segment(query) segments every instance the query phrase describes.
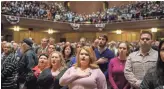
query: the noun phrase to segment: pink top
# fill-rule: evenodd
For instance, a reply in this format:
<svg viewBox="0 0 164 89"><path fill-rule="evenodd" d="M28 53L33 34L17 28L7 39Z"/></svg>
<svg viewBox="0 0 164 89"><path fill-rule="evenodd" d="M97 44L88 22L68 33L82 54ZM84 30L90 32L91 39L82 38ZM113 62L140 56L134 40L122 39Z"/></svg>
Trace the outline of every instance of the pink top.
<svg viewBox="0 0 164 89"><path fill-rule="evenodd" d="M124 71L125 63L126 61L121 60L117 57L116 57L110 60L109 68L108 66L109 70L108 69L109 77L109 81L111 84L113 89L129 89L130 86L124 75Z"/></svg>
<svg viewBox="0 0 164 89"><path fill-rule="evenodd" d="M72 67L68 69L61 78L59 83L64 86L68 85L69 87L69 89L107 89L107 85L106 80L104 75L100 69L92 69L89 71L91 74L90 76L82 78L77 78L75 75L76 72L77 74L76 70L77 72L77 67L75 70L75 67Z"/></svg>

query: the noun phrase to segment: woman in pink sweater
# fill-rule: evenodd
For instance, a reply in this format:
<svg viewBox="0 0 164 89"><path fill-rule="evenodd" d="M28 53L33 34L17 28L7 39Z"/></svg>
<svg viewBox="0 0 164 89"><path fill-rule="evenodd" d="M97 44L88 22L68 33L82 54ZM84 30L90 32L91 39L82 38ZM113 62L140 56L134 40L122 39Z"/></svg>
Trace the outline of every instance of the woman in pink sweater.
<svg viewBox="0 0 164 89"><path fill-rule="evenodd" d="M109 81L112 87L112 89L131 89L129 88L130 86L130 85L126 79L124 75L124 69L126 60L128 55L129 55L130 49L128 43L123 42L119 44L118 47L118 57L116 57L110 60L108 72L109 76Z"/></svg>
<svg viewBox="0 0 164 89"><path fill-rule="evenodd" d="M96 57L94 52L92 48L90 47L85 46L81 48L77 53L77 58L76 56L77 60L75 66L72 67L67 70L61 78L59 82L60 84L60 85L64 86L68 85L69 89L107 89L107 85L105 77L101 70L99 68L95 61L96 61Z"/></svg>

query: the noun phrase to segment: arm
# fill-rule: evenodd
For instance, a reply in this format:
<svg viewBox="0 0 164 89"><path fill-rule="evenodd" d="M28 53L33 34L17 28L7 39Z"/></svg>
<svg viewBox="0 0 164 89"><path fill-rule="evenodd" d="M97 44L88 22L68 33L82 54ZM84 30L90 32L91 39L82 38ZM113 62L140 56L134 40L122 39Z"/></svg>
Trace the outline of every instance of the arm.
<svg viewBox="0 0 164 89"><path fill-rule="evenodd" d="M112 59L108 66L109 70L108 68L109 74L108 73L109 77L109 81L111 84L113 88L114 89L118 89L118 88L113 78L112 69L113 64Z"/></svg>
<svg viewBox="0 0 164 89"><path fill-rule="evenodd" d="M68 69L60 79L59 82L60 85L63 86L69 85L70 83L76 79L78 78L76 77L78 77L76 73L70 74L72 69L72 67Z"/></svg>
<svg viewBox="0 0 164 89"><path fill-rule="evenodd" d="M100 58L96 61L97 63L98 64L103 64L108 62L108 59L103 57L104 58Z"/></svg>
<svg viewBox="0 0 164 89"><path fill-rule="evenodd" d="M132 71L132 64L130 55L127 59L124 70L124 74L126 79L127 79L130 84L132 84L132 86L136 87L140 87L139 86L141 82L141 81L136 78Z"/></svg>
<svg viewBox="0 0 164 89"><path fill-rule="evenodd" d="M98 71L97 76L97 77L96 81L97 85L98 88L96 89L107 89L107 85L105 76L104 75L100 69L97 69L97 73Z"/></svg>

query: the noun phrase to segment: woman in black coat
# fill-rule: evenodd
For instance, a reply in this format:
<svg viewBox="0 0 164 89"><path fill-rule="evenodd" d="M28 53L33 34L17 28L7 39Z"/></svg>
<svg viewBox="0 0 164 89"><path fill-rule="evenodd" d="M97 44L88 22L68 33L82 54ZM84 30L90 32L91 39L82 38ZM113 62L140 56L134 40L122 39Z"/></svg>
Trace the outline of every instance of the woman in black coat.
<svg viewBox="0 0 164 89"><path fill-rule="evenodd" d="M56 51L57 52L53 52L50 56L50 63L49 61L50 66L49 64L50 67L42 71L42 72L39 76L37 80L38 89L59 89L63 87L59 85L59 80L62 76L66 70L66 66L65 61L61 53Z"/></svg>
<svg viewBox="0 0 164 89"><path fill-rule="evenodd" d="M164 89L164 40L160 42L158 53L158 57L157 64L155 68L149 70L147 74L145 75L144 79L141 84L140 89Z"/></svg>

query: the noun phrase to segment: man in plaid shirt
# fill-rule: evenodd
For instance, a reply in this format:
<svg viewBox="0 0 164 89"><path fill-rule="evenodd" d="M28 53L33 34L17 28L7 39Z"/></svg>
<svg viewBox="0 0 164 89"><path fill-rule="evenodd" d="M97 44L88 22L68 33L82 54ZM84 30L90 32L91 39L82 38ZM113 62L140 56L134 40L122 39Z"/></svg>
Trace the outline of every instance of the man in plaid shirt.
<svg viewBox="0 0 164 89"><path fill-rule="evenodd" d="M132 89L139 89L141 83L143 79L143 78L148 70L156 65L156 60L157 62L158 55L157 51L153 50L151 45L152 41L152 33L148 32L149 31L145 31L140 34L140 39L139 44L140 42L140 47L139 51L134 52L130 54L126 62L124 72L125 76L128 81L132 86Z"/></svg>

